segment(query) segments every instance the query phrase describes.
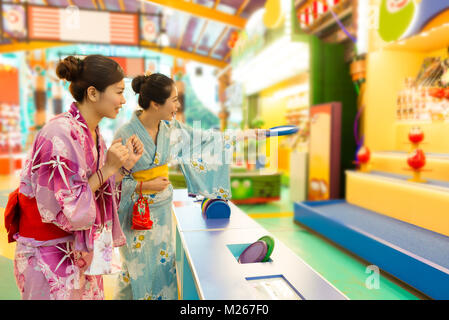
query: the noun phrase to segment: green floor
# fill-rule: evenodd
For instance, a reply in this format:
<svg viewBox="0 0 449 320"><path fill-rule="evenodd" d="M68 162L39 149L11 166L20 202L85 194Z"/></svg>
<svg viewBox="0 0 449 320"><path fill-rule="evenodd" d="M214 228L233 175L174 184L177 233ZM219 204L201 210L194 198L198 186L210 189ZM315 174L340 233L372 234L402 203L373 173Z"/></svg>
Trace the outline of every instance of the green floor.
<svg viewBox="0 0 449 320"><path fill-rule="evenodd" d="M362 261L310 230L295 223L293 219L293 205L289 200L289 194L288 189L284 188L281 195L281 201L260 205L240 205L239 207L253 218L267 230L286 245L325 278L351 299L380 300L404 300L425 299L425 297L393 278L380 272L380 284L378 289L368 289L365 283L371 273L366 273L368 264ZM13 274L12 260L6 258L0 255L0 300L11 299L21 299L16 286ZM0 202L6 202L6 195L0 195Z"/></svg>
<svg viewBox="0 0 449 320"><path fill-rule="evenodd" d="M15 282L13 271L13 261L4 257L0 256L0 270L1 278L0 285L0 300L15 300L20 299L20 295Z"/></svg>

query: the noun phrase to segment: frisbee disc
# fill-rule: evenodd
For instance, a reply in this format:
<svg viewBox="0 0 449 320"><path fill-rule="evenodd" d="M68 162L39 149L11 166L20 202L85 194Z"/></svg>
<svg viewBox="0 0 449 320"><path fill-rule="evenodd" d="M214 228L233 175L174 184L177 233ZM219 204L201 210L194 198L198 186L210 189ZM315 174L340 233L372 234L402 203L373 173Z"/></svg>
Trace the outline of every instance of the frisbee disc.
<svg viewBox="0 0 449 320"><path fill-rule="evenodd" d="M267 246L266 242L262 241L257 241L247 247L240 255L238 261L238 262L243 264L248 263L252 263L261 262L264 257L266 256L267 252Z"/></svg>
<svg viewBox="0 0 449 320"><path fill-rule="evenodd" d="M206 198L202 201L201 208L203 212L204 210L204 208L207 203L210 199Z"/></svg>
<svg viewBox="0 0 449 320"><path fill-rule="evenodd" d="M266 133L267 138L268 137L273 136L281 136L293 134L299 131L299 129L297 126L291 125L285 125L283 126L278 126L270 128Z"/></svg>
<svg viewBox="0 0 449 320"><path fill-rule="evenodd" d="M202 208L203 212L205 213L210 205L212 203L220 199L208 199L203 203Z"/></svg>
<svg viewBox="0 0 449 320"><path fill-rule="evenodd" d="M257 240L260 241L264 241L267 245L267 253L262 262L265 262L269 260L274 248L274 240L272 237L268 236L264 236Z"/></svg>

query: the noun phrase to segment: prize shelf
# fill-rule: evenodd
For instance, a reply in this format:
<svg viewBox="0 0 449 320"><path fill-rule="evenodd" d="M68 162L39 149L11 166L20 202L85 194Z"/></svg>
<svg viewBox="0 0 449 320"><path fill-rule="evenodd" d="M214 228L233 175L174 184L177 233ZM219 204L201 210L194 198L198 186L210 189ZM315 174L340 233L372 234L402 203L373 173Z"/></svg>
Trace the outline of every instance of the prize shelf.
<svg viewBox="0 0 449 320"><path fill-rule="evenodd" d="M372 59L376 61L371 63L371 72L375 79L373 84L369 85L371 92L370 97L382 102L386 107L382 107L385 112L395 109L399 87L396 82L417 73L422 64L423 59L428 56L433 56L446 53L444 49L449 46L449 22L439 26L425 29L420 33L403 40L399 40L388 43L382 48L371 52L368 60ZM408 131L413 126L419 125L425 131L427 144L423 146L427 151L437 153L449 153L449 143L444 142L435 148L431 142L433 138L440 137L449 131L449 121L439 121L407 120L405 121L396 121L392 122L394 130L389 132L396 138L396 149L402 151L408 150L404 143L407 138ZM384 80L375 75L379 72L385 76L388 76L394 83L386 88ZM374 97L379 90L386 90L385 95L386 99ZM384 67L379 70L379 64L384 59L388 60L388 71ZM387 150L391 148L376 147L377 150ZM386 105L391 105L391 109L387 108ZM396 96L390 97L390 93ZM376 126L375 131L379 128Z"/></svg>

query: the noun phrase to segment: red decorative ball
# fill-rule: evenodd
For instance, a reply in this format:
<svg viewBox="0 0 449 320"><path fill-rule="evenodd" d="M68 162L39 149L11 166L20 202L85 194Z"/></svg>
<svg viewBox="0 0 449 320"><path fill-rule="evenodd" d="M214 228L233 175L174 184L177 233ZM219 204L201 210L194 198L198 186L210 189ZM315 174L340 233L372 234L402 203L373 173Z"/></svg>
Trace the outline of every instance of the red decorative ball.
<svg viewBox="0 0 449 320"><path fill-rule="evenodd" d="M364 147L360 148L357 154L357 159L359 163L366 163L369 161L370 157L370 151L368 147L362 146Z"/></svg>
<svg viewBox="0 0 449 320"><path fill-rule="evenodd" d="M426 158L424 152L420 149L416 149L411 153L407 159L407 162L409 166L416 170L420 169L424 166L426 162Z"/></svg>
<svg viewBox="0 0 449 320"><path fill-rule="evenodd" d="M423 141L424 137L424 133L421 129L420 127L412 127L410 130L408 137L411 142L414 143L418 143Z"/></svg>

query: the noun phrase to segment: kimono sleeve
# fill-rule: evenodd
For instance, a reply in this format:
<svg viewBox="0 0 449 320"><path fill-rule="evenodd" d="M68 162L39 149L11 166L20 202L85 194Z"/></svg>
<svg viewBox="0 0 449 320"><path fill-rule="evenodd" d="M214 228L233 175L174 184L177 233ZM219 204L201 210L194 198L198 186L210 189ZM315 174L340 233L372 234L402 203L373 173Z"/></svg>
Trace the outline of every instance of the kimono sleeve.
<svg viewBox="0 0 449 320"><path fill-rule="evenodd" d="M93 225L96 215L96 205L95 196L88 183L86 155L79 143L67 127L57 126L36 137L30 168L31 182L39 211L43 222L53 223L62 229L68 232L88 229Z"/></svg>
<svg viewBox="0 0 449 320"><path fill-rule="evenodd" d="M230 166L226 156L227 149L222 132L207 130L195 130L175 120L172 125L177 132L177 138L173 139L177 145L173 147L182 172L186 180L189 193L200 194L208 198L230 199L231 195L230 182Z"/></svg>
<svg viewBox="0 0 449 320"><path fill-rule="evenodd" d="M117 192L120 196L118 197L119 205L118 213L120 214L128 209L128 208L132 203L132 195L137 185L137 181L131 175L127 175L122 179L121 183L116 184ZM114 140L122 137L122 142L127 140L128 138L123 130L118 130L115 135Z"/></svg>

